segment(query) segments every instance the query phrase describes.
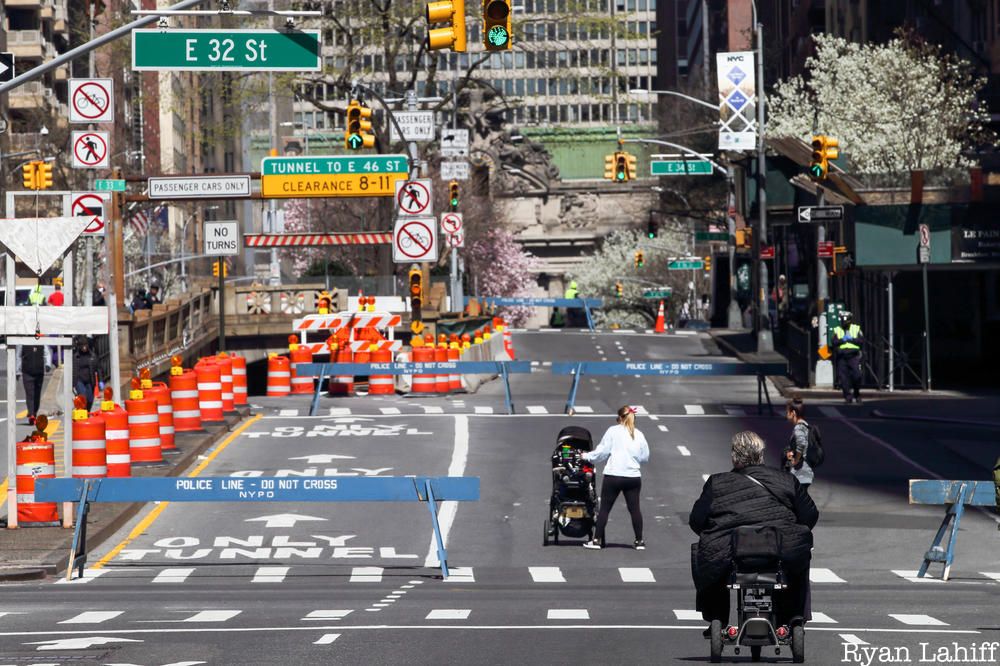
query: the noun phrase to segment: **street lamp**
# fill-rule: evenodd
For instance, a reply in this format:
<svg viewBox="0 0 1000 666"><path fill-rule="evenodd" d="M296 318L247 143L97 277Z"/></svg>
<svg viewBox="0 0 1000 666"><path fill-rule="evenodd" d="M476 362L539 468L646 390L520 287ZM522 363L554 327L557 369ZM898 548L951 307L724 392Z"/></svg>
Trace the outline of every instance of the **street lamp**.
<svg viewBox="0 0 1000 666"><path fill-rule="evenodd" d="M718 104L714 104L676 91L664 90L649 90L637 88L628 90L631 95L667 95L679 97L716 111L720 110Z"/></svg>

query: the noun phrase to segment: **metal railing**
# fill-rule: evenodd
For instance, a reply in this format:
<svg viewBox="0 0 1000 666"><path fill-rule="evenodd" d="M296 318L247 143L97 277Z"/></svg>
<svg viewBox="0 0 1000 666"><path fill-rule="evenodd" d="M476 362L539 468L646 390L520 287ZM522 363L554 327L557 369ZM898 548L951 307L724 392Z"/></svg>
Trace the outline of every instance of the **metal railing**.
<svg viewBox="0 0 1000 666"><path fill-rule="evenodd" d="M793 322L787 321L786 338L789 375L798 387L807 387L812 385L815 364L816 346L812 328L802 328Z"/></svg>
<svg viewBox="0 0 1000 666"><path fill-rule="evenodd" d="M130 365L134 368L146 367L166 360L173 354L183 350L198 339L215 333L215 328L209 325L214 318L212 291L204 290L198 293L189 294L177 301L171 301L161 307L137 311L129 318L122 321L128 328L127 347L130 357Z"/></svg>

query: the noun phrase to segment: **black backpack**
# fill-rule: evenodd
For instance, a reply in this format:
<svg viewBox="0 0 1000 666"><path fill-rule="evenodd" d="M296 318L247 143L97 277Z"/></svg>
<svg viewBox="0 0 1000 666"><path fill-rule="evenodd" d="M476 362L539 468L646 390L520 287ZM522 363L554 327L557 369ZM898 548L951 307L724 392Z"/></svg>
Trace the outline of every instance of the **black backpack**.
<svg viewBox="0 0 1000 666"><path fill-rule="evenodd" d="M814 469L822 465L825 459L825 452L822 445L822 438L821 433L817 426L810 424L808 428L808 446L806 450L805 457L806 462L810 467Z"/></svg>

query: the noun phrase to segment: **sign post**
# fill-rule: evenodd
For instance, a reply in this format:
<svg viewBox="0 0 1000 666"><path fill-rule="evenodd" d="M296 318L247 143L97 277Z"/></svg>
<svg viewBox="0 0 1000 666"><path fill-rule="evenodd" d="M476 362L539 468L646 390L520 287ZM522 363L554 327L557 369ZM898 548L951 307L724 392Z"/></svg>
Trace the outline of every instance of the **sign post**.
<svg viewBox="0 0 1000 666"><path fill-rule="evenodd" d="M923 293L924 319L925 326L924 335L924 390L931 391L931 367L929 321L929 299L928 276L928 265L930 261L930 245L931 239L929 225L921 223L918 228L919 233L918 260L921 265Z"/></svg>
<svg viewBox="0 0 1000 666"><path fill-rule="evenodd" d="M225 279L226 271L221 256L238 256L241 244L238 221L227 221L225 222L206 222L204 232L204 254L220 257L218 269L219 309L219 351L225 351Z"/></svg>

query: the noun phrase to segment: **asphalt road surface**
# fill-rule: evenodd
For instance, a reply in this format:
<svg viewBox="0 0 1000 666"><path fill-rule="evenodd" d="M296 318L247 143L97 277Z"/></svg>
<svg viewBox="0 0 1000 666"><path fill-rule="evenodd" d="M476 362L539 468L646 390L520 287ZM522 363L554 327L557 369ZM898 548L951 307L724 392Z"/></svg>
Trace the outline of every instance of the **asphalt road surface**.
<svg viewBox="0 0 1000 666"><path fill-rule="evenodd" d="M441 579L426 505L417 503L251 503L150 505L114 538L93 552L84 579L3 586L0 610L0 664L550 664L707 662L709 652L690 579L688 514L707 474L729 469L729 438L748 428L764 435L774 462L790 431L783 419L757 415L757 386L754 377L663 378L594 377L581 382L577 416L562 415L570 378L536 374L512 378L517 414L506 416L498 381L472 396L323 399L318 416L309 418L307 398L253 399L262 415L205 455L199 475L247 477L458 475L481 478L481 500L441 505L452 576ZM864 648L888 647L916 662L925 651L1000 641L996 602L1000 586L997 521L979 510L965 516L951 582L913 578L943 514L943 507L908 506L905 481L911 478L985 478L984 467L996 454L994 433L985 428L883 421L858 408L813 404L806 415L822 429L828 457L811 492L821 512L812 567L814 620L807 628L808 663L863 663ZM599 438L622 403L642 406L637 424L651 442L651 460L643 470L642 502L647 550L635 551L625 506L616 504L609 525L607 549L589 552L570 538L544 548L542 534L551 483L548 459L563 425L582 425ZM519 358L553 360L720 359L707 336L559 333L524 333L515 338ZM786 652L764 654L765 661L790 661Z"/></svg>

